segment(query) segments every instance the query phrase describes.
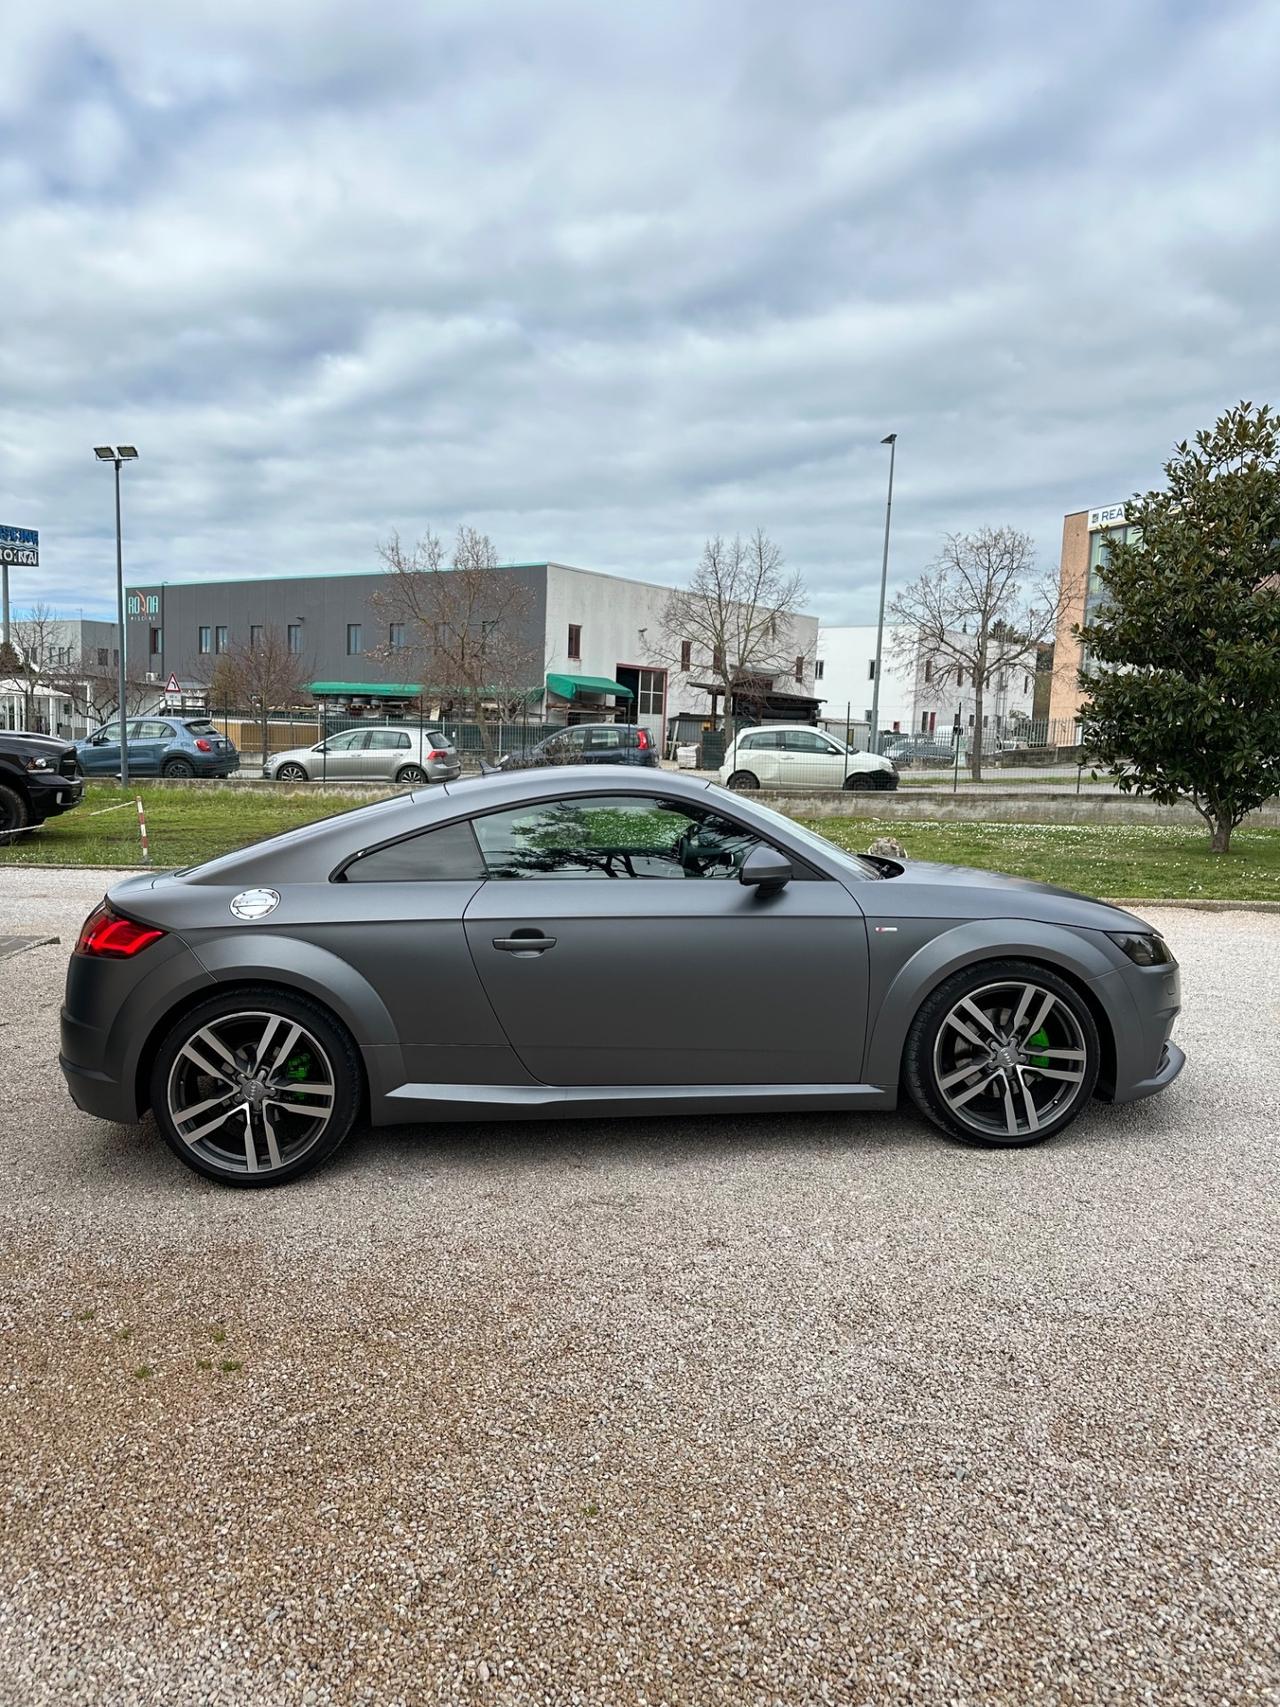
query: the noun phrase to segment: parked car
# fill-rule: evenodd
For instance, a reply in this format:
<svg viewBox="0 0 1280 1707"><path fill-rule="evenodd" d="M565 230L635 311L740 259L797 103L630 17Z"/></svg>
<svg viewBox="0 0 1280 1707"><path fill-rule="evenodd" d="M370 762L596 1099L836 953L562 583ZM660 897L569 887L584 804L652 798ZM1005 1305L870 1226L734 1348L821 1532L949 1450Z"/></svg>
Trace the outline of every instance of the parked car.
<svg viewBox="0 0 1280 1707"><path fill-rule="evenodd" d="M393 782L402 786L421 786L427 783L455 780L461 773L461 760L452 739L441 730L419 729L416 724L360 727L337 734L311 746L293 749L271 756L262 770L264 777L290 785L316 780Z"/></svg>
<svg viewBox="0 0 1280 1707"><path fill-rule="evenodd" d="M60 1062L78 1107L109 1122L138 1123L149 1108L166 1143L189 1168L221 1182L257 1186L293 1180L333 1154L358 1119L377 1125L438 1120L728 1112L895 1108L902 1084L921 1111L952 1137L997 1146L1029 1145L1063 1130L1096 1096L1125 1103L1162 1091L1184 1065L1169 1033L1179 1009L1179 970L1163 938L1133 913L1044 884L958 867L857 856L753 800L678 773L590 769L498 773L373 803L177 873L124 878L86 920L68 970ZM623 990L638 1002L644 1021L617 999Z"/></svg>
<svg viewBox="0 0 1280 1707"><path fill-rule="evenodd" d="M656 768L660 762L656 740L649 729L628 724L599 723L575 725L555 730L522 754L508 755L501 761L504 769L514 769L536 766L585 763L627 764Z"/></svg>
<svg viewBox="0 0 1280 1707"><path fill-rule="evenodd" d="M953 766L956 758L956 747L951 740L935 735L895 735L884 741L882 752L900 769L910 766ZM965 744L961 741L961 759L963 763Z"/></svg>
<svg viewBox="0 0 1280 1707"><path fill-rule="evenodd" d="M847 747L840 739L813 728L791 724L750 728L739 733L727 751L718 775L721 784L738 791L766 788L841 787L852 790L893 789L898 786L898 773L891 759Z"/></svg>
<svg viewBox="0 0 1280 1707"><path fill-rule="evenodd" d="M127 721L128 756L130 775L181 778L203 777L224 778L239 770L240 756L233 742L219 732L207 717L151 715ZM74 744L80 768L85 775L118 775L121 768L121 726L118 720L100 728Z"/></svg>
<svg viewBox="0 0 1280 1707"><path fill-rule="evenodd" d="M80 804L84 785L78 776L76 746L60 738L25 732L0 731L0 845L14 832L33 827Z"/></svg>

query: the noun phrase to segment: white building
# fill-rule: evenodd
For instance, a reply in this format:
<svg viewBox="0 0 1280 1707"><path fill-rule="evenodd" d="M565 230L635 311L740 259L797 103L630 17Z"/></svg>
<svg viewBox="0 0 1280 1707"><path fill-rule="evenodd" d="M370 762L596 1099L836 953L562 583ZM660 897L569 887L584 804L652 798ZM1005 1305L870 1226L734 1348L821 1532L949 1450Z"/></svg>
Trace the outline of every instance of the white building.
<svg viewBox="0 0 1280 1707"><path fill-rule="evenodd" d="M957 712L965 730L974 728L976 699L971 672L928 654L917 631L905 625L885 625L878 713L880 731L927 733L952 728ZM822 627L818 635L817 690L824 698L823 721L835 730L843 729L846 720L869 729L875 681L876 629L874 625ZM988 734L998 736L1032 716L1035 682L1035 660L1030 654L1025 661L993 672L984 692L983 725Z"/></svg>

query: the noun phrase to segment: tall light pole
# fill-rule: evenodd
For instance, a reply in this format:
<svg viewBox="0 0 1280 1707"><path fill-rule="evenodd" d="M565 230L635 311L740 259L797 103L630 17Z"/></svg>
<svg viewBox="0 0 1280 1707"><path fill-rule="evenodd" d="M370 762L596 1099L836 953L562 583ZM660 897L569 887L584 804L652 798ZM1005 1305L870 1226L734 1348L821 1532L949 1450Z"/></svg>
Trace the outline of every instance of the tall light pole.
<svg viewBox="0 0 1280 1707"><path fill-rule="evenodd" d="M117 598L119 637L117 660L118 714L120 727L121 785L127 788L129 777L128 731L126 697L126 620L122 554L120 474L122 463L138 459L136 446L95 446L95 455L100 461L114 464L115 492Z"/></svg>
<svg viewBox="0 0 1280 1707"><path fill-rule="evenodd" d="M879 603L870 732L870 750L874 753L878 751L879 706L885 608L894 470L897 432L885 436L880 443L889 445L891 450Z"/></svg>

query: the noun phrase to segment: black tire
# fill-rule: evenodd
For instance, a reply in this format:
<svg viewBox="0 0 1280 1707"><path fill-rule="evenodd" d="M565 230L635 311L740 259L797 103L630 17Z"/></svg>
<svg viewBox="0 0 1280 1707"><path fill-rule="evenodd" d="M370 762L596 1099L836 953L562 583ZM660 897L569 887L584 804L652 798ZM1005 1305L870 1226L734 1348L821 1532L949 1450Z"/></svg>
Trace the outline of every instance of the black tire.
<svg viewBox="0 0 1280 1707"><path fill-rule="evenodd" d="M1098 1029L1086 1002L1067 980L1044 965L1013 959L981 962L952 974L928 996L913 1021L903 1053L902 1072L907 1091L918 1110L950 1136L967 1143L1001 1148L1026 1147L1062 1132L1088 1104L1096 1086L1101 1057ZM941 1060L953 1047L951 1012L964 998L978 996L977 1008L1000 1014L1003 986L1010 986L1009 1012L1016 1015L1014 990L1030 987L1055 999L1050 1016L1060 1037L1027 1028L1019 1066L1002 1067L992 1054L987 1033L974 1022L969 1029L987 1045L984 1051L977 1050L957 1031L955 1049L966 1051L973 1068L965 1074L965 1058L944 1070ZM1030 1122L1027 1112L1037 1089L1064 1100ZM950 1103L939 1082L946 1079L970 1112L961 1114ZM1078 1079L1066 1080L1076 1069L1075 1054L1083 1054ZM1028 1011L1034 1017L1040 1003L1033 1001ZM1049 1043L1031 1041L1049 1035Z"/></svg>
<svg viewBox="0 0 1280 1707"><path fill-rule="evenodd" d="M347 1031L328 1010L308 997L269 986L242 986L218 994L185 1013L162 1040L152 1071L149 1088L152 1112L163 1139L187 1167L224 1185L253 1188L283 1185L323 1165L348 1137L363 1104L364 1076L358 1049ZM235 1024L240 1016L255 1023L277 1017L283 1026L304 1028L304 1048L314 1041L324 1058L320 1073L333 1090L328 1120L319 1133L279 1166L273 1166L262 1145L256 1145L257 1170L248 1170L246 1148L241 1115L213 1134L199 1151L179 1132L170 1103L170 1086L180 1055L197 1034L220 1022ZM279 1105L299 1097L292 1058L281 1066ZM286 1110L303 1123L312 1116L310 1104ZM310 1076L317 1070L309 1050L302 1070ZM219 1165L218 1151L226 1149L226 1165ZM217 1059L206 1045L200 1045L205 1057ZM207 1088L217 1092L212 1080Z"/></svg>
<svg viewBox="0 0 1280 1707"><path fill-rule="evenodd" d="M304 783L309 780L308 774L300 764L290 763L280 767L275 774L275 781L288 784Z"/></svg>
<svg viewBox="0 0 1280 1707"><path fill-rule="evenodd" d="M6 845L14 834L28 827L31 821L31 815L28 803L18 791L5 784L0 784L0 845Z"/></svg>
<svg viewBox="0 0 1280 1707"><path fill-rule="evenodd" d="M426 786L429 782L428 774L421 765L410 764L402 767L396 774L395 781L397 786L416 788Z"/></svg>
<svg viewBox="0 0 1280 1707"><path fill-rule="evenodd" d="M175 779L189 779L195 776L195 768L189 761L179 758L165 760L161 768L161 775L166 778Z"/></svg>
<svg viewBox="0 0 1280 1707"><path fill-rule="evenodd" d="M870 773L862 772L850 773L845 779L843 786L846 791L869 791L876 786Z"/></svg>
<svg viewBox="0 0 1280 1707"><path fill-rule="evenodd" d="M740 771L732 774L727 785L731 790L742 791L752 791L759 790L760 786L759 779L752 773L748 771Z"/></svg>

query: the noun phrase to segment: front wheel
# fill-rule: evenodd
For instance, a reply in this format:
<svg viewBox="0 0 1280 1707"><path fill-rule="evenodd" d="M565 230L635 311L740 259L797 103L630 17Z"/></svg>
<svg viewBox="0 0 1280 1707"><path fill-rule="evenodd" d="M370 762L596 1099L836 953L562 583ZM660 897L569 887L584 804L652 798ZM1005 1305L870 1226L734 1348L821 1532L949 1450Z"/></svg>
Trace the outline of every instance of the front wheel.
<svg viewBox="0 0 1280 1707"><path fill-rule="evenodd" d="M739 791L752 791L759 790L760 786L759 780L754 774L747 771L740 771L735 773L729 778L727 786L732 790Z"/></svg>
<svg viewBox="0 0 1280 1707"><path fill-rule="evenodd" d="M425 785L430 780L424 768L420 765L410 764L402 767L398 772L395 779L398 786L416 788Z"/></svg>
<svg viewBox="0 0 1280 1707"><path fill-rule="evenodd" d="M0 845L6 845L13 834L27 827L30 822L30 810L22 795L6 785L0 784Z"/></svg>
<svg viewBox="0 0 1280 1707"><path fill-rule="evenodd" d="M308 775L301 765L290 763L281 766L275 773L276 780L281 783L292 784L305 783L308 779Z"/></svg>
<svg viewBox="0 0 1280 1707"><path fill-rule="evenodd" d="M304 997L274 988L245 988L211 998L183 1016L162 1042L151 1076L151 1106L162 1136L178 1157L194 1171L226 1184L252 1187L283 1184L315 1168L333 1154L351 1130L359 1108L363 1083L358 1053L352 1039L324 1008Z"/></svg>
<svg viewBox="0 0 1280 1707"><path fill-rule="evenodd" d="M864 772L854 772L846 777L843 785L846 790L855 791L868 791L875 786L869 774Z"/></svg>
<svg viewBox="0 0 1280 1707"><path fill-rule="evenodd" d="M1069 982L1045 966L1011 960L977 964L954 973L926 999L911 1027L904 1052L903 1075L912 1100L931 1121L956 1138L989 1146L1014 1147L1038 1142L1064 1129L1088 1103L1097 1082L1101 1049L1096 1025L1087 1005Z"/></svg>

